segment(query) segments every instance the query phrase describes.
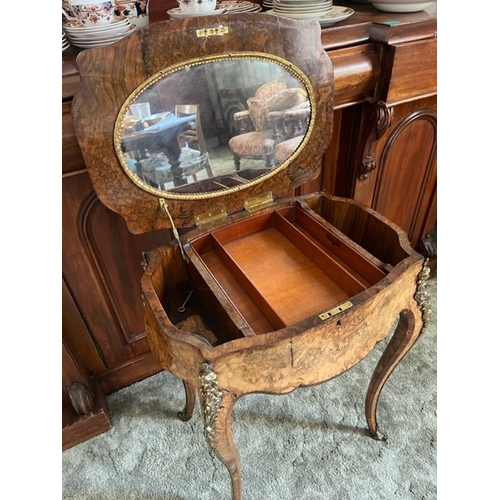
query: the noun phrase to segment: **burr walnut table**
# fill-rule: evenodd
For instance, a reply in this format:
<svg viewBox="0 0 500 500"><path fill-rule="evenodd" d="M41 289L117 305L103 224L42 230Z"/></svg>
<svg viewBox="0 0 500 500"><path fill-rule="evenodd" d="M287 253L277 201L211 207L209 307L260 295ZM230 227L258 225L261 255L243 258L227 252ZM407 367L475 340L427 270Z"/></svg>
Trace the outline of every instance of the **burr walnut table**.
<svg viewBox="0 0 500 500"><path fill-rule="evenodd" d="M226 465L231 475L233 500L242 499L240 463L231 430L231 414L236 400L250 393L285 394L297 388L327 381L356 365L387 335L397 320L397 327L371 379L366 398L366 417L371 434L378 439L384 438L377 425L376 410L380 391L391 372L419 336L427 313L425 284L429 270L423 257L412 249L404 232L381 215L353 200L317 193L295 197L293 189L317 176L333 129L333 74L331 62L322 47L318 22L285 20L271 15L246 14L201 17L151 25L114 44L82 52L77 60L82 82L74 100L73 115L77 137L98 197L106 206L123 216L133 234L169 228L175 236L174 242L144 253L142 287L147 337L153 353L164 368L183 380L187 404L179 416L185 420L191 418L197 393L201 403L206 441ZM223 81L231 81L231 87L282 81L290 88L300 88L309 97L310 119L299 146L290 156L270 170L249 163L238 171L219 173L211 148L213 177L162 190L141 180L130 167L128 152L122 148L123 123L133 103L149 102L154 112L167 112L180 101L199 103L204 125L209 123L217 102L209 101ZM281 106L282 96L277 95L272 106ZM276 111L266 103L261 112Z"/></svg>

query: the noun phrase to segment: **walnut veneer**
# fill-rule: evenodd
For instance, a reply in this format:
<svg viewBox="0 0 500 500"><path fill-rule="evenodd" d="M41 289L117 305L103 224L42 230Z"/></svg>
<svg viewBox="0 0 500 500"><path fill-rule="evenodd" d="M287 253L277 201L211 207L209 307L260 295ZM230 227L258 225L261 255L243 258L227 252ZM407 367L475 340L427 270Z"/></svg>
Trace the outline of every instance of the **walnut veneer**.
<svg viewBox="0 0 500 500"><path fill-rule="evenodd" d="M436 13L427 11L413 14L381 13L369 5L345 2L357 12L345 21L322 31L322 42L333 64L335 97L335 126L320 176L297 189L297 194L304 194L322 189L329 193L359 200L393 221L408 233L412 246L432 258L435 253L427 238L436 224ZM105 399L106 395L161 370L161 365L152 357L144 329L140 282L143 271L141 264L144 252L167 244L171 240L170 231L161 229L138 235L130 233L121 217L108 209L97 199L74 134L70 110L79 80L74 58L80 51L73 47L63 53L63 325L63 449L72 446L110 428ZM165 19L169 5L151 0L151 23Z"/></svg>

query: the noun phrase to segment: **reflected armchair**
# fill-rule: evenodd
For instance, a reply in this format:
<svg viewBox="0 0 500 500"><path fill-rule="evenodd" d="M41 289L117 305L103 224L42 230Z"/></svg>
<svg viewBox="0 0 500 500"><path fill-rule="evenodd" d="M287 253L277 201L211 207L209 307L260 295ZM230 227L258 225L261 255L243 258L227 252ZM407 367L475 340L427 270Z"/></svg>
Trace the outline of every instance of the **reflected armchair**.
<svg viewBox="0 0 500 500"><path fill-rule="evenodd" d="M284 111L278 112L273 112L268 115L268 119L272 120L276 128L277 141L274 151L274 158L276 163L279 164L291 156L300 145L307 131L311 111L309 102L304 102Z"/></svg>
<svg viewBox="0 0 500 500"><path fill-rule="evenodd" d="M261 159L265 161L265 166L270 169L276 165L275 148L278 143L299 135L303 136L307 127L307 122L310 112L310 108L306 92L300 88L288 88L284 82L274 81L264 85L257 90L255 97L247 99L248 109L235 113L234 120L239 123L240 134L231 138L228 145L233 154L236 171L241 169L241 158ZM293 112L298 113L294 118Z"/></svg>

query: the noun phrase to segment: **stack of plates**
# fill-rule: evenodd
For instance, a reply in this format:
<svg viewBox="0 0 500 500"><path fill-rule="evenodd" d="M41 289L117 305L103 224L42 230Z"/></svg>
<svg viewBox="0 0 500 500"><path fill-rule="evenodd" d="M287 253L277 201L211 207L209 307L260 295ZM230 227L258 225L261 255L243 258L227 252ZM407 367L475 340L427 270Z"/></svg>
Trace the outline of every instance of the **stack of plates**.
<svg viewBox="0 0 500 500"><path fill-rule="evenodd" d="M332 8L332 0L273 0L273 10L275 14L293 19L317 19L327 14Z"/></svg>
<svg viewBox="0 0 500 500"><path fill-rule="evenodd" d="M69 21L63 24L63 28L71 44L81 48L88 48L108 45L117 41L134 32L138 28L127 18L116 21L107 25L87 27L82 25L79 21Z"/></svg>
<svg viewBox="0 0 500 500"><path fill-rule="evenodd" d="M273 7L273 0L263 0L262 7L266 9L272 9Z"/></svg>
<svg viewBox="0 0 500 500"><path fill-rule="evenodd" d="M218 6L225 9L226 13L231 13L254 12L258 12L262 10L260 4L249 1L243 0L229 0L225 1L219 1Z"/></svg>
<svg viewBox="0 0 500 500"><path fill-rule="evenodd" d="M261 4L245 0L224 0L217 2L215 10L208 12L187 14L182 12L180 8L174 8L167 11L167 14L173 19L183 19L192 17L207 16L228 13L235 13L258 12L262 10Z"/></svg>
<svg viewBox="0 0 500 500"><path fill-rule="evenodd" d="M293 9L284 11L280 8L280 12L276 10L278 3L282 5L287 1L291 4L299 5L308 2L305 0L274 0L273 9L266 12L269 14L274 14L283 17L295 19L314 19L319 22L322 28L329 27L336 23L346 19L356 12L348 7L330 5L327 11L318 14L318 11L302 11Z"/></svg>
<svg viewBox="0 0 500 500"><path fill-rule="evenodd" d="M322 28L331 26L336 23L344 20L351 16L355 12L352 8L334 5L330 11L325 15L317 19Z"/></svg>
<svg viewBox="0 0 500 500"><path fill-rule="evenodd" d="M63 52L68 48L70 47L70 44L66 38L66 35L63 30L62 35L62 50Z"/></svg>

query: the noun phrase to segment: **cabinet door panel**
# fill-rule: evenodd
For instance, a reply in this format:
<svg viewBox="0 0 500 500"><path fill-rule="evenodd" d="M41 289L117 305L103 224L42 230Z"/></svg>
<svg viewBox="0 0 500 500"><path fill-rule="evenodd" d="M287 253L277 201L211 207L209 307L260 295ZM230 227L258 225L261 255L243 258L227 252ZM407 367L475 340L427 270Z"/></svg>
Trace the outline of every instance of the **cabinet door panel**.
<svg viewBox="0 0 500 500"><path fill-rule="evenodd" d="M424 235L424 226L429 225L423 216L433 204L437 181L436 151L437 147L436 112L433 108L424 106L413 109L415 105L409 104L394 107L394 122L387 132L387 139L380 146L378 170L373 202L373 208L403 228L408 234L412 245L416 246ZM428 213L427 218L436 218L436 214Z"/></svg>
<svg viewBox="0 0 500 500"><path fill-rule="evenodd" d="M344 195L350 196L374 209L401 227L407 233L414 248L418 246L424 236L431 232L437 220L436 205L437 173L437 123L436 96L388 107L382 105L366 104L356 120L361 132L352 144L354 152L349 163L348 183ZM348 187L352 184L352 192Z"/></svg>
<svg viewBox="0 0 500 500"><path fill-rule="evenodd" d="M84 173L63 178L63 273L77 304L98 347L107 368L111 368L150 351L145 337L143 320L144 314L140 288L142 252L165 244L171 239L168 231L158 231L141 235L134 235L128 231L122 218L109 210L97 199L93 191L87 174Z"/></svg>
<svg viewBox="0 0 500 500"><path fill-rule="evenodd" d="M88 370L88 373L100 373L105 369L105 365L83 318L80 311L71 294L66 282L62 279L62 326L63 336L68 345L68 349L74 353L78 353L79 358L85 362L81 364Z"/></svg>

